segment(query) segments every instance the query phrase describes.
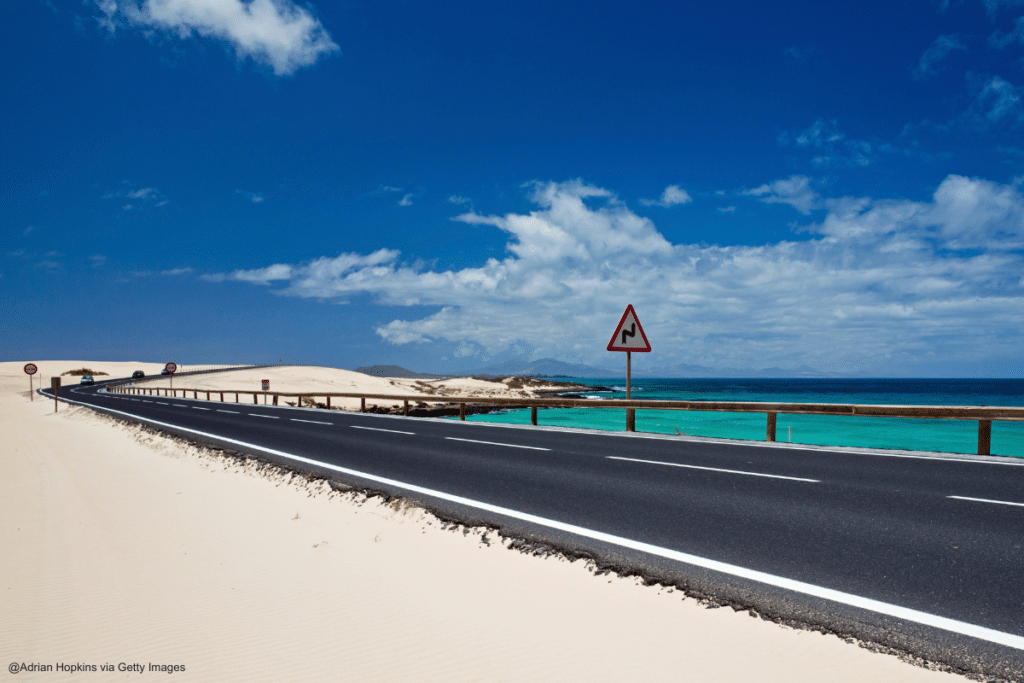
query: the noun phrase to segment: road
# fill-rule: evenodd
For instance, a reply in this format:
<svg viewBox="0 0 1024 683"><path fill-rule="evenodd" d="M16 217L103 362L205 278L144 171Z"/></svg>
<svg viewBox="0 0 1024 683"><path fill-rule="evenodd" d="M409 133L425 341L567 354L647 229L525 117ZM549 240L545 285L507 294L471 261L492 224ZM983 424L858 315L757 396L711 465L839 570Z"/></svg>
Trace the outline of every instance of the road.
<svg viewBox="0 0 1024 683"><path fill-rule="evenodd" d="M753 610L765 618L818 628L906 652L961 670L1024 681L1024 461L1001 458L915 456L735 442L711 442L643 434L596 434L588 432L174 398L107 393L96 387L64 387L60 396L196 440L255 455L342 482L412 498L447 518L501 528L503 533L577 556L592 557L599 565L674 585L712 602Z"/></svg>

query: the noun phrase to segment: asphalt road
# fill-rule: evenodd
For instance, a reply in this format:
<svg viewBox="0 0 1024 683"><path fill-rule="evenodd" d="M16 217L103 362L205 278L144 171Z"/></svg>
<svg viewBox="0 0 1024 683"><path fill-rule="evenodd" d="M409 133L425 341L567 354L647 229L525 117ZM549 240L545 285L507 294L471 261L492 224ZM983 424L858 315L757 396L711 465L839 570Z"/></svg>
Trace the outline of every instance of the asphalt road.
<svg viewBox="0 0 1024 683"><path fill-rule="evenodd" d="M492 526L536 546L594 559L599 565L673 585L712 602L755 611L763 617L838 633L964 671L1024 681L1024 461L1001 458L915 456L639 435L610 434L235 403L106 393L100 386L62 388L61 397L151 423L173 433L331 477L340 482L409 497L451 519Z"/></svg>

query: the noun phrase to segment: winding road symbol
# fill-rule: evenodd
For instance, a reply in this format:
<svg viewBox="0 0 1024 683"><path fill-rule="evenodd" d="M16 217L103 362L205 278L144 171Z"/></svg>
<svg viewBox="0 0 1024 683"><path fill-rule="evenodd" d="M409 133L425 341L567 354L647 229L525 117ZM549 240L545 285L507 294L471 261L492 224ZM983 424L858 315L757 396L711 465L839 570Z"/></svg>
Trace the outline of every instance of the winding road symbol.
<svg viewBox="0 0 1024 683"><path fill-rule="evenodd" d="M651 347L633 309L632 305L628 305L614 332L606 350L613 351L638 352L651 352Z"/></svg>

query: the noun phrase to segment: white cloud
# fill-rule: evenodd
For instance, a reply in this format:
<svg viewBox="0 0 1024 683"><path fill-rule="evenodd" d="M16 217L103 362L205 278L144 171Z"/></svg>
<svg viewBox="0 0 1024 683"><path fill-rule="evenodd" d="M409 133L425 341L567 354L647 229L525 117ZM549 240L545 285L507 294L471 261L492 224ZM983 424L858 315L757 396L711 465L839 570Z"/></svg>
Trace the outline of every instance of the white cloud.
<svg viewBox="0 0 1024 683"><path fill-rule="evenodd" d="M966 51L967 49L957 35L939 35L920 57L917 65L911 68L911 74L915 79L923 80L939 74L938 64L953 51Z"/></svg>
<svg viewBox="0 0 1024 683"><path fill-rule="evenodd" d="M1022 89L997 76L984 79L974 78L975 99L965 116L967 122L983 128L1006 125L1013 127L1024 123L1024 106L1022 106Z"/></svg>
<svg viewBox="0 0 1024 683"><path fill-rule="evenodd" d="M93 267L100 267L105 265L107 259L105 255L100 255L90 255L88 258L90 262Z"/></svg>
<svg viewBox="0 0 1024 683"><path fill-rule="evenodd" d="M667 208L673 206L686 204L693 201L691 197L687 192L676 185L669 185L664 190L659 200L641 199L640 203L646 206L650 206L655 205Z"/></svg>
<svg viewBox="0 0 1024 683"><path fill-rule="evenodd" d="M795 174L789 178L777 180L743 192L740 194L758 197L763 203L780 203L789 204L805 215L809 215L811 211L820 207L819 196L810 186L810 177Z"/></svg>
<svg viewBox="0 0 1024 683"><path fill-rule="evenodd" d="M1024 16L1017 19L1012 30L1005 34L998 31L993 34L988 41L990 45L998 49L1004 49L1015 43L1024 44Z"/></svg>
<svg viewBox="0 0 1024 683"><path fill-rule="evenodd" d="M401 206L409 206L413 204L412 200L413 194L409 193L404 195L400 201L396 202Z"/></svg>
<svg viewBox="0 0 1024 683"><path fill-rule="evenodd" d="M23 231L23 236L26 237L30 234L35 230L36 230L36 226L27 226Z"/></svg>
<svg viewBox="0 0 1024 683"><path fill-rule="evenodd" d="M257 193L240 190L236 190L234 194L240 195L248 199L253 203L261 203L266 199L262 193Z"/></svg>
<svg viewBox="0 0 1024 683"><path fill-rule="evenodd" d="M462 205L467 204L472 204L470 199L460 195L453 195L448 198L449 202L456 204Z"/></svg>
<svg viewBox="0 0 1024 683"><path fill-rule="evenodd" d="M108 192L101 197L105 199L128 199L133 201L121 205L123 210L130 210L142 207L158 207L166 205L168 201L164 195L157 189L152 187L141 188L135 189L130 181L125 180L121 182L121 187L117 190Z"/></svg>
<svg viewBox="0 0 1024 683"><path fill-rule="evenodd" d="M325 29L307 8L299 6L290 0L147 0L94 0L103 15L98 18L99 24L112 31L125 24L146 29L157 29L176 34L183 40L195 34L228 42L233 46L239 59L251 58L256 62L270 66L276 75L288 75L303 67L314 63L322 56L339 49Z"/></svg>
<svg viewBox="0 0 1024 683"><path fill-rule="evenodd" d="M175 276L188 275L193 273L194 269L190 267L181 267L173 269L165 270L160 272L160 275L167 276Z"/></svg>
<svg viewBox="0 0 1024 683"><path fill-rule="evenodd" d="M736 208L736 206L730 206L726 207L717 207L717 210L722 213L730 213L735 212Z"/></svg>
<svg viewBox="0 0 1024 683"><path fill-rule="evenodd" d="M811 161L818 166L866 166L871 163L876 152L875 145L866 141L850 139L843 133L839 131L836 120L829 121L819 118L806 129L795 135L785 132L778 136L778 142L783 145L791 144L797 147L813 150L816 155Z"/></svg>
<svg viewBox="0 0 1024 683"><path fill-rule="evenodd" d="M276 294L338 300L365 293L386 306L439 306L436 314L388 321L375 331L391 344L444 342L485 358L517 348L539 357L571 354L575 359L600 364L609 362L603 346L626 304L634 304L660 363L686 362L717 367L813 366L899 374L920 361L950 364L1022 358L1019 339L1024 329L1024 291L1019 284L1024 266L1024 199L1018 187L949 175L928 201L839 198L824 201L829 211L821 222L808 226L812 239L729 247L669 243L649 220L633 213L607 191L578 182L535 184L530 197L538 209L525 214L483 215L473 212L457 217L466 223L497 228L509 234L507 258L443 273L401 263L397 251L382 249L369 255L343 254L292 266L283 264L208 278L268 284L280 280Z"/></svg>

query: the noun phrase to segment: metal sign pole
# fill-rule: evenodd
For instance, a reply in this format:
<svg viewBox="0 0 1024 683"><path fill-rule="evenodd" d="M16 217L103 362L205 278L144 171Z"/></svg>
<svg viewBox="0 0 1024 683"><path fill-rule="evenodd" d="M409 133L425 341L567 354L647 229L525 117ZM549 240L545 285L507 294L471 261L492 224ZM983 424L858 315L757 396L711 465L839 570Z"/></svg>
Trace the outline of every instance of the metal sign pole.
<svg viewBox="0 0 1024 683"><path fill-rule="evenodd" d="M626 395L627 400L631 400L631 352L627 350L627 385L626 389L627 397Z"/></svg>
<svg viewBox="0 0 1024 683"><path fill-rule="evenodd" d="M30 401L34 401L33 382L33 378L31 374L29 375L30 383Z"/></svg>
<svg viewBox="0 0 1024 683"><path fill-rule="evenodd" d="M55 404L55 414L58 410L58 396L59 390L61 383L60 377L51 377L51 387L53 391Z"/></svg>

